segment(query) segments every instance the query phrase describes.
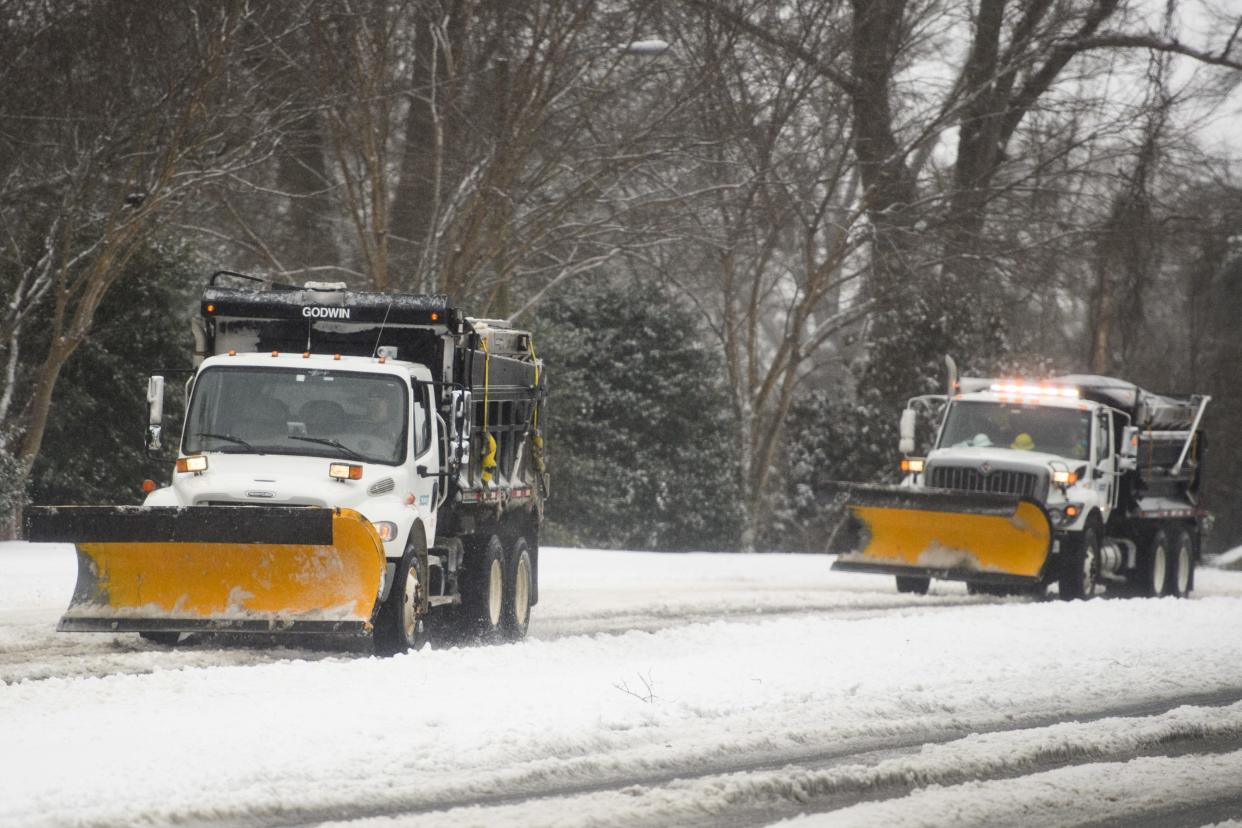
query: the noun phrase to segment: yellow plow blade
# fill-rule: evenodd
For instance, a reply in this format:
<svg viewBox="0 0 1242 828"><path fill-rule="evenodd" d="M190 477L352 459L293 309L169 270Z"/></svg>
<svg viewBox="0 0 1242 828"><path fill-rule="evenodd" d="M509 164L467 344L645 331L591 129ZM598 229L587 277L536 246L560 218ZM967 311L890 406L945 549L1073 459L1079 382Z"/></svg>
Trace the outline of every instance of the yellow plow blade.
<svg viewBox="0 0 1242 828"><path fill-rule="evenodd" d="M840 501L846 511L830 546L839 553L835 569L950 579L999 584L1035 584L1043 577L1052 545L1052 527L1043 506L1032 500L1007 495L889 487L854 486L846 489Z"/></svg>
<svg viewBox="0 0 1242 828"><path fill-rule="evenodd" d="M79 564L76 590L58 628L67 631L186 631L311 632L335 634L365 634L371 630L386 568L383 546L372 524L353 510L228 507L211 506L176 510L83 507L85 512L63 507L44 517L48 531L31 533L34 539L75 539Z"/></svg>

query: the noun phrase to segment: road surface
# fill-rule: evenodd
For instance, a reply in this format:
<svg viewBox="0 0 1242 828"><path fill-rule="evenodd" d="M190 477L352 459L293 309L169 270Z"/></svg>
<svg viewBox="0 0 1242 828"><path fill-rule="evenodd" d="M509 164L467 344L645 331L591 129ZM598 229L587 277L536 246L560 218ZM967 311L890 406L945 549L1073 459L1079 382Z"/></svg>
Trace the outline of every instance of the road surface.
<svg viewBox="0 0 1242 828"><path fill-rule="evenodd" d="M72 590L75 564L71 547L0 543L0 810L0 825L446 825L755 825L782 821L837 825L1209 825L1242 815L1242 573L1204 570L1194 599L1050 601L972 597L960 585L936 584L928 597L898 595L887 578L831 573L827 556L684 555L544 549L543 589L528 641L508 646L442 649L379 660L364 652L198 638L171 650L129 636L57 634L53 627Z"/></svg>

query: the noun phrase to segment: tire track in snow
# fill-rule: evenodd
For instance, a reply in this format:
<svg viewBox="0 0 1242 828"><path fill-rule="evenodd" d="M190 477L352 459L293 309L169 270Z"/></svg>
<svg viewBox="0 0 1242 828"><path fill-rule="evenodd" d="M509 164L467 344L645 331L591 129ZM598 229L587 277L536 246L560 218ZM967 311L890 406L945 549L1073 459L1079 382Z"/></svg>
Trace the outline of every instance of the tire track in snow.
<svg viewBox="0 0 1242 828"><path fill-rule="evenodd" d="M822 748L707 763L690 772L660 771L525 788L484 795L445 796L404 806L369 808L364 803L244 822L254 828L284 828L335 819L340 825L391 818L414 824L448 822L457 825L525 824L533 818L527 811L593 814L579 809L575 799L610 795L635 804L648 797L668 800L663 814L658 804L644 812L618 812L616 801L601 810L611 816L591 824L749 826L806 813L831 811L854 804L903 796L917 787L1019 777L1067 766L1174 753L1224 753L1242 749L1242 708L1229 721L1212 725L1216 709L1242 704L1242 687L1227 691L1144 702L1060 717L1035 717L986 729L947 726L935 733L856 742L847 747ZM1123 719L1122 728L1165 716L1184 706L1206 712L1198 721L1180 725L1175 721L1144 736L1093 744L1089 736L1093 725ZM981 740L998 741L992 759L976 757L968 763L917 762L929 750L951 751ZM1030 748L1022 747L1031 733L1057 727L1070 729ZM695 788L714 803L696 805Z"/></svg>

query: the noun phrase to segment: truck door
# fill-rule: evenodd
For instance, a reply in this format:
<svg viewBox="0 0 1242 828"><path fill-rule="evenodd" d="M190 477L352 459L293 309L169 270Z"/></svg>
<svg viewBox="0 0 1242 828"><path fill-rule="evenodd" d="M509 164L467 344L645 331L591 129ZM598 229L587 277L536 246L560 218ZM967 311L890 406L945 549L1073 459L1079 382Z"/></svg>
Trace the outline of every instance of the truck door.
<svg viewBox="0 0 1242 828"><path fill-rule="evenodd" d="M1118 490L1117 457L1112 438L1113 433L1111 412L1105 409L1096 411L1093 442L1095 449L1093 478L1094 484L1101 493L1101 503L1106 503L1110 511L1117 506L1118 498Z"/></svg>
<svg viewBox="0 0 1242 828"><path fill-rule="evenodd" d="M434 542L437 507L442 499L445 480L438 474L442 468L440 453L440 434L430 395L430 386L415 381L413 385L412 425L415 474L411 477L416 510L426 529L428 545Z"/></svg>

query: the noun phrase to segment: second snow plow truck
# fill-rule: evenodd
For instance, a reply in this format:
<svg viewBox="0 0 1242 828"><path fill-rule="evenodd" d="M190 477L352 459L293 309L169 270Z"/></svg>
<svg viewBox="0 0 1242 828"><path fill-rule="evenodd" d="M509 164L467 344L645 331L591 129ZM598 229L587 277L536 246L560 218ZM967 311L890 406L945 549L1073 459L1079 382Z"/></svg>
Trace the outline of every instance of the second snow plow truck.
<svg viewBox="0 0 1242 828"><path fill-rule="evenodd" d="M950 361L950 394L915 398L901 417L902 482L899 486L842 485L835 496L842 513L829 547L840 554L833 568L895 575L899 592L926 593L932 578L965 581L971 591L992 594L1041 594L1055 583L1062 598L1091 597L1100 587L1132 595L1187 595L1192 589L1206 517L1200 494L1205 437L1199 427L1209 396L1159 396L1119 379L1075 374L1040 382L956 377ZM919 409L933 413L934 436L926 456L913 456Z"/></svg>
<svg viewBox="0 0 1242 828"><path fill-rule="evenodd" d="M194 323L197 363L187 387L186 415L171 485L151 491L142 507L47 507L29 509L24 526L30 540L74 542L78 553L78 585L58 628L67 631L134 632L166 644L191 631L218 631L372 636L377 651L392 653L420 648L426 639L428 614L443 617L460 631L487 640L522 638L538 595L539 533L547 484L539 422L547 382L529 335L502 322L468 318L444 297L353 292L338 283L283 286L223 271L212 276ZM148 449L160 450L164 378L150 378Z"/></svg>

